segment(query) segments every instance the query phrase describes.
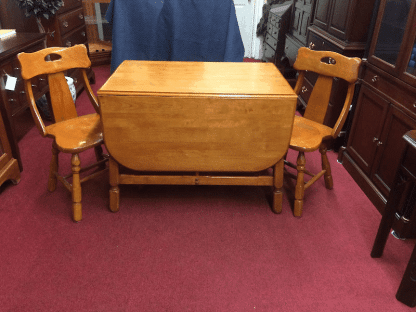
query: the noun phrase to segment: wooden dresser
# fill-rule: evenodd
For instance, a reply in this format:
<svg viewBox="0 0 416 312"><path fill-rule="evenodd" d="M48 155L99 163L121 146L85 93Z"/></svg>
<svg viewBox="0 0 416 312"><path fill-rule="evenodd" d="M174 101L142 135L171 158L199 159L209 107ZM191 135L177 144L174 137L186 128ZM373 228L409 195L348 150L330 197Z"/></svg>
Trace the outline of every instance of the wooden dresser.
<svg viewBox="0 0 416 312"><path fill-rule="evenodd" d="M406 144L401 138L407 131L416 129L416 69L414 55L416 47L416 0L404 1L380 0L380 5L368 55L368 61L363 65L362 82L347 146L342 156L343 165L381 213L383 211L400 162L400 157Z"/></svg>
<svg viewBox="0 0 416 312"><path fill-rule="evenodd" d="M0 112L0 186L6 181L10 179L16 184L20 181L20 173L19 166L17 160L13 157L12 152L11 146L9 140L7 136L6 130L2 116L1 111Z"/></svg>
<svg viewBox="0 0 416 312"><path fill-rule="evenodd" d="M42 23L47 33L47 47L69 47L78 44L84 44L88 47L88 43L85 19L83 9L82 0L64 0L64 5L57 11L56 15L47 20L42 18ZM73 78L78 93L83 87L80 71L76 70L69 71L67 75ZM93 84L95 80L94 72L90 69L87 74Z"/></svg>
<svg viewBox="0 0 416 312"><path fill-rule="evenodd" d="M0 110L3 117L5 127L9 143L11 147L13 157L18 160L21 171L23 169L15 133L14 119L21 113L29 107L24 88L23 81L20 75L20 66L16 56L19 52L33 52L43 48L45 35L37 33L17 33L16 36L0 41L0 69L1 85ZM47 83L45 79L41 78L32 81L36 99L40 98L44 94L48 91ZM5 90L5 84L8 76L17 78L17 83L14 91Z"/></svg>
<svg viewBox="0 0 416 312"><path fill-rule="evenodd" d="M263 45L263 60L269 62L274 62L277 66L284 54L285 36L289 28L290 21L290 17L292 2L287 0L285 3L277 5L272 5L269 13L267 25L267 30Z"/></svg>

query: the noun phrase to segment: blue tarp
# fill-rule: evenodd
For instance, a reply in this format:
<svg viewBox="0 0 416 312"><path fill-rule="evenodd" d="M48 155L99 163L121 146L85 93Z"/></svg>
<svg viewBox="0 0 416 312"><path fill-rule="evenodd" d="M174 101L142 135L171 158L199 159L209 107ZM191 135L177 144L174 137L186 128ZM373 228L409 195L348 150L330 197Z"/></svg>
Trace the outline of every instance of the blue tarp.
<svg viewBox="0 0 416 312"><path fill-rule="evenodd" d="M161 60L184 61L218 61L238 62L243 61L244 53L244 48L236 16L233 0L112 0L106 14L106 18L112 26L112 50L111 71L115 70L124 60Z"/></svg>

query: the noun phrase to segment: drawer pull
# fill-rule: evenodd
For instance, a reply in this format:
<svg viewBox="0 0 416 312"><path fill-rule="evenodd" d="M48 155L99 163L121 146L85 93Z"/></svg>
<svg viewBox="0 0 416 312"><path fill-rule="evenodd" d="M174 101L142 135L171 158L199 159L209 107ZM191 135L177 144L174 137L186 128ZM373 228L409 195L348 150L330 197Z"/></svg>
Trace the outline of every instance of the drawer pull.
<svg viewBox="0 0 416 312"><path fill-rule="evenodd" d="M70 41L66 41L66 45L67 47L71 47L71 42Z"/></svg>
<svg viewBox="0 0 416 312"><path fill-rule="evenodd" d="M21 69L19 67L15 67L14 69L15 71L19 71Z"/></svg>
<svg viewBox="0 0 416 312"><path fill-rule="evenodd" d="M66 21L65 21L62 23L63 27L67 28L69 25L70 24Z"/></svg>
<svg viewBox="0 0 416 312"><path fill-rule="evenodd" d="M379 140L377 137L374 137L373 140L373 142L375 142Z"/></svg>
<svg viewBox="0 0 416 312"><path fill-rule="evenodd" d="M44 78L39 77L39 81L46 81L46 79Z"/></svg>
<svg viewBox="0 0 416 312"><path fill-rule="evenodd" d="M371 78L372 82L376 82L378 80L378 76L376 75L374 75L372 79Z"/></svg>
<svg viewBox="0 0 416 312"><path fill-rule="evenodd" d="M20 94L25 94L25 91L20 91Z"/></svg>
<svg viewBox="0 0 416 312"><path fill-rule="evenodd" d="M11 99L10 97L9 102L17 102L17 100L12 98Z"/></svg>
<svg viewBox="0 0 416 312"><path fill-rule="evenodd" d="M301 90L302 93L304 93L308 91L307 87L305 86L303 86Z"/></svg>
<svg viewBox="0 0 416 312"><path fill-rule="evenodd" d="M37 85L33 84L32 83L32 87L37 88Z"/></svg>
<svg viewBox="0 0 416 312"><path fill-rule="evenodd" d="M313 42L310 42L309 47L309 49L314 49L315 45Z"/></svg>
<svg viewBox="0 0 416 312"><path fill-rule="evenodd" d="M79 16L78 16L80 20L83 20L84 17L83 14L79 14Z"/></svg>
<svg viewBox="0 0 416 312"><path fill-rule="evenodd" d="M414 108L416 108L416 102L414 102L413 105Z"/></svg>

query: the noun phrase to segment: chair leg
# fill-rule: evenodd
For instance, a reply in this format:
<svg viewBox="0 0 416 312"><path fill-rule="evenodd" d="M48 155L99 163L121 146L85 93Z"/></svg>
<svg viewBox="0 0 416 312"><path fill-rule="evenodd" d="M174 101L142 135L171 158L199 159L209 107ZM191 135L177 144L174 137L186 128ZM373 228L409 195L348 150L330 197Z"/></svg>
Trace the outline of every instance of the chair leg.
<svg viewBox="0 0 416 312"><path fill-rule="evenodd" d="M322 162L322 170L325 170L324 177L325 183L325 187L328 189L332 189L333 187L333 181L331 171L330 164L328 160L326 152L327 152L327 148L325 147L320 147L319 152L320 150Z"/></svg>
<svg viewBox="0 0 416 312"><path fill-rule="evenodd" d="M103 151L102 146L100 145L95 147L94 148L96 159L98 161L104 160ZM107 167L106 166L104 162L103 164L98 167L102 170L103 170Z"/></svg>
<svg viewBox="0 0 416 312"><path fill-rule="evenodd" d="M303 152L299 152L297 160L297 179L295 191L294 212L295 217L300 217L302 214L303 209L304 187L304 173L306 160Z"/></svg>
<svg viewBox="0 0 416 312"><path fill-rule="evenodd" d="M72 201L73 219L76 223L77 222L82 220L81 191L80 175L79 174L81 168L80 167L80 160L78 154L73 154L71 159L72 169Z"/></svg>
<svg viewBox="0 0 416 312"><path fill-rule="evenodd" d="M273 211L276 213L281 213L282 211L282 205L283 195L282 190L283 186L284 164L284 159L281 159L274 167L274 179L273 200Z"/></svg>
<svg viewBox="0 0 416 312"><path fill-rule="evenodd" d="M49 177L48 182L48 190L51 192L55 191L57 183L57 178L55 172L57 172L59 167L59 157L58 157L60 152L56 147L55 143L53 143L52 148L52 157L50 165Z"/></svg>
<svg viewBox="0 0 416 312"><path fill-rule="evenodd" d="M110 184L109 199L110 211L115 212L119 211L119 199L120 195L119 190L119 166L117 162L112 158L110 156L109 163L109 178Z"/></svg>

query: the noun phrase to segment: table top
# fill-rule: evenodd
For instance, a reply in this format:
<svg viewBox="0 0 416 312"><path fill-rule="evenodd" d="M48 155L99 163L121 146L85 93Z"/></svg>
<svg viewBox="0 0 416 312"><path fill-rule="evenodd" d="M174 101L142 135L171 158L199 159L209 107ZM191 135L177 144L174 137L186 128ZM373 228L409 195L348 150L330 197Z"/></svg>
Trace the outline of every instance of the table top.
<svg viewBox="0 0 416 312"><path fill-rule="evenodd" d="M295 93L286 80L272 63L248 62L186 62L164 61L134 61L130 60L123 62L100 89L98 95L160 95L201 96L237 96L274 97L296 97Z"/></svg>

